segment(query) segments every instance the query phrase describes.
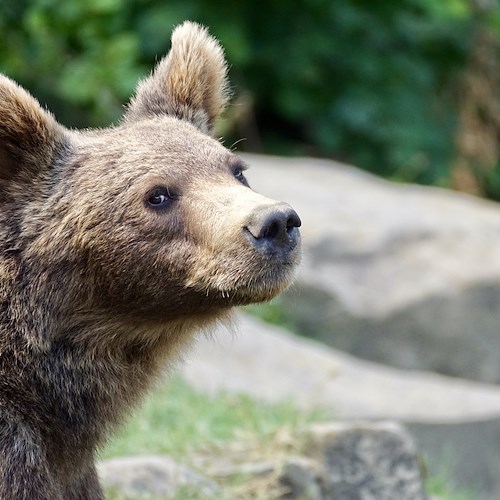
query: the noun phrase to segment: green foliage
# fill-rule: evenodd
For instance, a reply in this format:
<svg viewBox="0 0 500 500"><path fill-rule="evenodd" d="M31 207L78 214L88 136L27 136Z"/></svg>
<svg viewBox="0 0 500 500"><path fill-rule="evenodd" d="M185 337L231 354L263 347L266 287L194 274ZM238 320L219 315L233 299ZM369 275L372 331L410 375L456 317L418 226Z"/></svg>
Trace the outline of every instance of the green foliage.
<svg viewBox="0 0 500 500"><path fill-rule="evenodd" d="M486 171L483 175L483 180L485 192L487 197L495 201L500 202L500 164L498 164L493 168Z"/></svg>
<svg viewBox="0 0 500 500"><path fill-rule="evenodd" d="M226 49L236 96L243 93L253 96L255 104L254 113L259 133L256 141L249 137L248 148L263 144L267 152L308 153L345 160L380 174L410 181L446 183L453 147L453 135L456 118L456 76L464 61L471 23L466 0L387 0L381 3L362 0L322 0L225 2L219 0L40 0L18 0L0 4L0 70L19 81L56 112L61 121L70 126L97 126L117 121L137 79L146 75L158 57L167 52L171 27L187 18L207 24ZM233 130L227 142L238 139L246 129L244 125Z"/></svg>

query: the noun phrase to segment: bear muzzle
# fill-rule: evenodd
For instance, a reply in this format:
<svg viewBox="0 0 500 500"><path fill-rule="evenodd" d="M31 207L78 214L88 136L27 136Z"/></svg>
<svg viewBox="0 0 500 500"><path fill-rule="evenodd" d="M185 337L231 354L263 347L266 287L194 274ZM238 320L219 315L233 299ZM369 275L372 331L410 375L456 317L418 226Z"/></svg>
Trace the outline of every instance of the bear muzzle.
<svg viewBox="0 0 500 500"><path fill-rule="evenodd" d="M300 233L298 228L301 226L301 221L298 215L292 207L285 203L279 203L268 206L258 207L252 211L244 228L245 234L255 250L266 256L280 258L284 260L297 248L300 242Z"/></svg>

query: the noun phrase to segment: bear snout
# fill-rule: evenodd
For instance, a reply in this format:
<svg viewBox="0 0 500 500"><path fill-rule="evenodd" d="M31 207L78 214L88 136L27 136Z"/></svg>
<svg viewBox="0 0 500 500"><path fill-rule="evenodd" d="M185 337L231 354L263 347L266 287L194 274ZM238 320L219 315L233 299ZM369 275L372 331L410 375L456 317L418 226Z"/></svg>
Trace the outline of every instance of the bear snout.
<svg viewBox="0 0 500 500"><path fill-rule="evenodd" d="M261 253L268 255L287 254L296 248L300 238L300 233L298 229L301 225L301 221L298 215L292 207L285 203L279 203L274 205L256 208L252 212L249 217L248 223L244 227L245 232L253 247Z"/></svg>

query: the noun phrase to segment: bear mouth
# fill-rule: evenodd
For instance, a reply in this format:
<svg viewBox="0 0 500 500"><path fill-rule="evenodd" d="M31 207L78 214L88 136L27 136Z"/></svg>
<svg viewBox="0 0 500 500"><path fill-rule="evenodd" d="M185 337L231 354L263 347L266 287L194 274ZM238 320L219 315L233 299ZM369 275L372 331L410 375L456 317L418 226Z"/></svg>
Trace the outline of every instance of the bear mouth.
<svg viewBox="0 0 500 500"><path fill-rule="evenodd" d="M226 301L231 305L245 305L249 304L269 301L289 287L294 280L298 266L298 259L289 258L282 260L279 265L265 266L261 268L260 272L245 280L243 279L239 280L235 286L222 287L217 291L220 295L222 300Z"/></svg>

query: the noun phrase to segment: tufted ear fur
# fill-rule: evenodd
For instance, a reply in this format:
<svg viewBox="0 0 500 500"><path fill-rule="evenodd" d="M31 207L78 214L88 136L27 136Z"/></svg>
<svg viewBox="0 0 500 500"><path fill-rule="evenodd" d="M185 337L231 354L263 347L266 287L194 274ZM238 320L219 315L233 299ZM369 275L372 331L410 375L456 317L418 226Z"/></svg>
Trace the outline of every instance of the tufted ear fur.
<svg viewBox="0 0 500 500"><path fill-rule="evenodd" d="M42 108L36 99L10 79L0 74L0 188L12 179L19 180L31 180L50 165L57 151L64 141L64 129L56 121L51 114Z"/></svg>
<svg viewBox="0 0 500 500"><path fill-rule="evenodd" d="M157 115L170 115L190 122L205 133L212 133L215 120L224 108L228 98L227 67L222 49L216 40L208 34L207 29L194 22L185 22L173 31L171 51L157 65L151 76L140 83L125 115L125 120L129 122L153 117Z"/></svg>

